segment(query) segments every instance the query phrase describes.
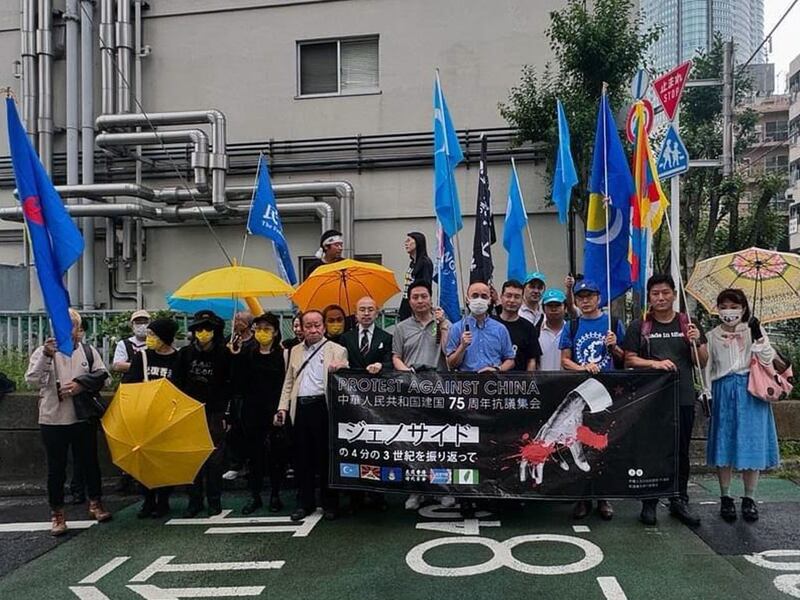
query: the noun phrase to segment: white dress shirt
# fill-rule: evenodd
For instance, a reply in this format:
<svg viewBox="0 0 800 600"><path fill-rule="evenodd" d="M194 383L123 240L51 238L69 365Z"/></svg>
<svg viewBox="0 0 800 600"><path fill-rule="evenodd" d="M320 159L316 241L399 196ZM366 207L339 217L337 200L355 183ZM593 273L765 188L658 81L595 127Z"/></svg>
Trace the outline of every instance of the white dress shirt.
<svg viewBox="0 0 800 600"><path fill-rule="evenodd" d="M298 396L315 396L324 395L326 391L326 383L324 375L324 350L320 349L311 359L300 374L300 378L298 390ZM303 345L303 349L302 364L323 344L328 340L323 339L311 346Z"/></svg>

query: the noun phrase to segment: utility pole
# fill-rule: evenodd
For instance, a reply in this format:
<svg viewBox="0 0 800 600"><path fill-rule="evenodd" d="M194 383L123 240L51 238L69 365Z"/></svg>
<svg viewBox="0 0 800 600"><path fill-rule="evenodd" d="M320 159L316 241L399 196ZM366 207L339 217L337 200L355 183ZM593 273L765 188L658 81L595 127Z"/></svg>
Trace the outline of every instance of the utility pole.
<svg viewBox="0 0 800 600"><path fill-rule="evenodd" d="M724 178L733 175L734 154L733 115L734 95L734 49L732 39L723 43L723 72L722 101L723 136L722 155L722 172Z"/></svg>

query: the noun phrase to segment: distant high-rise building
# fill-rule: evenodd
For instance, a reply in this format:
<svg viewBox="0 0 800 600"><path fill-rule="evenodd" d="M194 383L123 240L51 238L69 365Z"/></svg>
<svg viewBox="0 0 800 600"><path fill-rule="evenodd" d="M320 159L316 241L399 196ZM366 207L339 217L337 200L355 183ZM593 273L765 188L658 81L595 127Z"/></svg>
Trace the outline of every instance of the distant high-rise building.
<svg viewBox="0 0 800 600"><path fill-rule="evenodd" d="M657 72L666 70L685 60L692 58L698 50L706 50L711 44L714 34L718 32L725 39L734 38L736 62L743 62L748 59L762 41L764 33L764 0L641 0L640 5L644 18L644 28L660 24L663 28L661 36L651 50L652 65ZM761 63L766 61L766 52L763 48L752 62Z"/></svg>

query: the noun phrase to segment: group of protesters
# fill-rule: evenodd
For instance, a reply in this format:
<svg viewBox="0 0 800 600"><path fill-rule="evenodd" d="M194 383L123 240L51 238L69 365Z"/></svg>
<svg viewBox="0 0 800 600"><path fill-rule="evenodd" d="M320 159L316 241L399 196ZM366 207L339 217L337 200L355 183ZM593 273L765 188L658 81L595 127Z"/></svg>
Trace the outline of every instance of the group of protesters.
<svg viewBox="0 0 800 600"><path fill-rule="evenodd" d="M617 369L651 369L675 371L679 374L678 496L669 499L669 513L692 528L701 523L688 504L689 449L698 395L695 372L703 368L712 385L706 462L718 470L721 517L729 522L737 519L737 506L730 494L732 470L742 470L744 492L739 509L743 519L752 523L760 517L755 500L759 473L779 463L777 436L771 406L748 392L748 374L752 356L769 365L777 356L741 289L722 289L716 302L721 323L705 335L699 323L676 311L676 284L669 275L653 275L647 283L647 313L627 326L601 308L601 289L591 279L565 277L563 290L547 286L547 276L535 271L522 280L505 281L498 292L487 282L473 280L465 291L468 310L463 318L452 323L435 303L432 288L433 269L423 233L411 232L404 243L411 262L404 278L399 318L391 333L376 325L380 307L368 295L358 300L354 316L336 304L296 315L292 321L293 339L283 340L277 315L237 313L230 337L225 337L223 319L208 309L195 314L188 326L189 344L176 351L177 322L169 318L151 319L147 311L135 311L131 318L133 336L120 342L111 367L128 383L167 378L189 396L204 404L208 426L215 448L190 487L185 518L221 513L223 480L234 478L246 468L249 498L240 511L247 516L265 507L262 497L266 474L270 483L269 512L282 511L281 489L288 469L293 469L298 502L290 517L297 522L321 506L326 519L336 519L340 509L338 493L328 486L328 374L344 367L375 375L385 370L422 372L455 370L482 373L567 370L592 374ZM81 341L84 333L79 313L71 311L75 349L71 357L58 353L51 338L32 354L25 380L40 389L39 420L48 463L48 492L54 536L65 532L64 491L69 447L88 493L88 515L100 522L112 518L102 503L97 450L98 422L77 416L72 398L99 390L109 375L96 349ZM170 513L170 487L145 491L139 517L162 517ZM323 234L315 267L342 259L342 233L332 230ZM388 508L383 494L348 492L350 511ZM643 500L640 519L645 525L656 525L658 499ZM584 499L574 504L572 517L585 519L595 507ZM611 520L615 512L609 500L598 500L596 509L602 519ZM466 517L475 516L475 505L462 497L459 508ZM406 499L406 509L417 509L426 499L416 493ZM439 496L442 506L455 506L456 498Z"/></svg>

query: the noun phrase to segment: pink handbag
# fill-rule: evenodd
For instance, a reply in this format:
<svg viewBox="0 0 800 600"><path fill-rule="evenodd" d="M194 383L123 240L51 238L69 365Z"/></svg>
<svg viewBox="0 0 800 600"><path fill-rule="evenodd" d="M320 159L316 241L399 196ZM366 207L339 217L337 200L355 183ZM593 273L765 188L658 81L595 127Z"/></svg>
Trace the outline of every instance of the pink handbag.
<svg viewBox="0 0 800 600"><path fill-rule="evenodd" d="M790 367L781 374L777 373L773 365L763 365L754 354L751 359L749 373L748 392L752 395L762 400L769 402L775 402L787 398L793 389L793 385L789 381L792 377L792 371Z"/></svg>

